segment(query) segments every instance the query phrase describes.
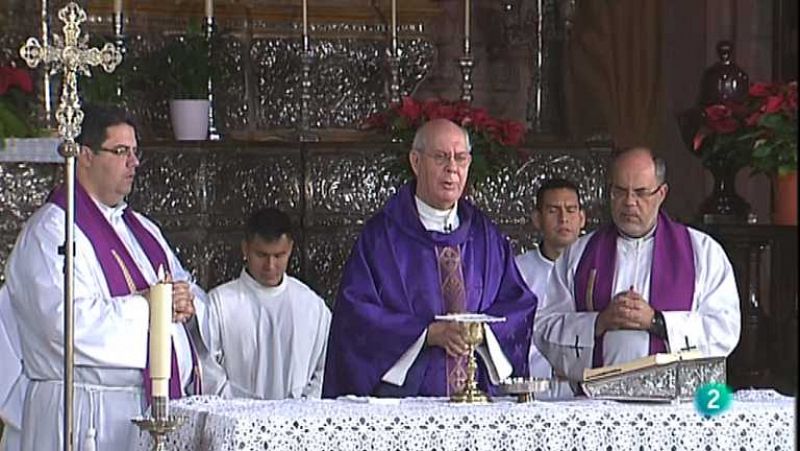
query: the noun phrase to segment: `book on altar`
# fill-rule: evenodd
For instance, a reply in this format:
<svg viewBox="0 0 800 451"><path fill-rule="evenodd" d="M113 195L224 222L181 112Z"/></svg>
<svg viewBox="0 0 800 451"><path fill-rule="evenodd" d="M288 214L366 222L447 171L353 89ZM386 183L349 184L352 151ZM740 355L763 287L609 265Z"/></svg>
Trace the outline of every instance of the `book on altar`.
<svg viewBox="0 0 800 451"><path fill-rule="evenodd" d="M587 382L611 376L617 376L643 369L665 365L678 361L687 360L693 360L703 358L702 352L694 350L675 353L660 353L651 355L620 364L588 369L585 369L583 375L583 381Z"/></svg>

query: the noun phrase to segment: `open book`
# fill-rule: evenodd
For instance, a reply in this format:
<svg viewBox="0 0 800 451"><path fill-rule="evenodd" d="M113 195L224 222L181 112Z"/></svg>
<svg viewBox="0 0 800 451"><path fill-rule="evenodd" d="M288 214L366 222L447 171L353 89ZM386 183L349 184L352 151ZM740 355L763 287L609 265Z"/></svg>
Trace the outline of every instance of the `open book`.
<svg viewBox="0 0 800 451"><path fill-rule="evenodd" d="M689 360L698 359L703 357L702 353L695 350L676 353L660 353L648 356L620 364L584 370L583 377L583 381L590 381L613 375L619 375L645 368L667 364L681 360Z"/></svg>

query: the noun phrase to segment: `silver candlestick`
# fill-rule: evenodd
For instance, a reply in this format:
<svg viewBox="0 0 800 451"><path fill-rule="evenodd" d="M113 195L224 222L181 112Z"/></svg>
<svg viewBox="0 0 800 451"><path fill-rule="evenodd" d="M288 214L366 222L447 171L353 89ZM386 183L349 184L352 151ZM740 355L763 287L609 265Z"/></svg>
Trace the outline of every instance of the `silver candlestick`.
<svg viewBox="0 0 800 451"><path fill-rule="evenodd" d="M456 60L460 68L462 76L461 95L461 100L467 103L471 103L473 99L472 93L473 87L472 78L472 74L474 66L474 61L471 50L471 10L472 6L470 0L464 0L464 9L465 7L464 17L463 56Z"/></svg>
<svg viewBox="0 0 800 451"><path fill-rule="evenodd" d="M303 49L301 59L301 68L302 72L301 85L300 119L299 123L298 138L300 142L314 142L319 141L319 136L310 131L309 116L309 108L311 97L311 91L312 83L310 77L311 65L313 61L313 54L310 47L307 0L303 0L302 5L303 35L302 33Z"/></svg>
<svg viewBox="0 0 800 451"><path fill-rule="evenodd" d="M169 416L169 399L165 396L157 396L153 398L153 403L151 411L151 417L138 417L130 420L135 424L143 431L148 432L154 441L152 451L167 451L165 440L167 434L175 430L183 421L183 417L173 416Z"/></svg>
<svg viewBox="0 0 800 451"><path fill-rule="evenodd" d="M462 75L461 96L461 100L467 103L471 103L473 99L472 90L473 90L472 73L474 65L473 57L469 54L465 54L465 55L457 59Z"/></svg>
<svg viewBox="0 0 800 451"><path fill-rule="evenodd" d="M221 139L221 136L217 129L215 122L215 110L213 90L213 80L211 68L214 64L212 47L213 43L212 39L216 30L215 19L213 16L206 16L205 21L205 30L207 42L209 71L208 81L207 85L209 106L208 119L208 135L209 140L216 141Z"/></svg>
<svg viewBox="0 0 800 451"><path fill-rule="evenodd" d="M391 14L390 47L389 52L387 52L387 64L390 72L389 95L389 100L390 104L398 104L400 101L400 84L399 69L398 46L397 7L397 0L392 0L391 7Z"/></svg>
<svg viewBox="0 0 800 451"><path fill-rule="evenodd" d="M114 44L124 58L127 51L124 33L124 17L121 11L112 13L112 18L114 38ZM122 77L117 76L116 79L116 93L119 98L122 98L123 90L123 82Z"/></svg>
<svg viewBox="0 0 800 451"><path fill-rule="evenodd" d="M389 92L389 100L390 104L397 104L401 102L400 89L399 62L399 58L395 55L390 54L387 58L387 64L389 68L390 75Z"/></svg>

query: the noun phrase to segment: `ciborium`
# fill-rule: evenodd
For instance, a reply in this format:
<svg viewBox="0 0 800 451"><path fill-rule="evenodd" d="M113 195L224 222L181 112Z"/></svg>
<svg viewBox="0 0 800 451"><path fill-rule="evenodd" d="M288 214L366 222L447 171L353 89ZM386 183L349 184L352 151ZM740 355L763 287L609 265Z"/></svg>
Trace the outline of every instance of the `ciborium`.
<svg viewBox="0 0 800 451"><path fill-rule="evenodd" d="M476 375L477 371L477 361L475 355L476 348L484 342L485 336L484 325L488 323L505 321L505 318L473 313L461 313L436 316L435 319L441 321L451 321L459 323L464 326L464 338L468 348L468 357L466 371L466 377L464 388L459 392L452 395L450 401L456 403L486 403L490 400L487 394L478 388Z"/></svg>

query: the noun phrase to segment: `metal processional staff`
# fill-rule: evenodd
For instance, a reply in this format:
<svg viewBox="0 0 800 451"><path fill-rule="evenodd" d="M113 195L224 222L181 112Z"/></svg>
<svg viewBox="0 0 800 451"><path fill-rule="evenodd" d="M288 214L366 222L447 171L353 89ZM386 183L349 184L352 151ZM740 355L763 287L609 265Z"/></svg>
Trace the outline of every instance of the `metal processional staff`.
<svg viewBox="0 0 800 451"><path fill-rule="evenodd" d="M64 140L59 150L65 161L64 179L67 192L65 214L65 243L63 248L65 257L64 284L64 420L63 426L64 450L71 451L74 447L74 408L73 404L74 386L74 315L73 311L75 196L75 159L81 147L74 140L80 134L83 116L78 95L78 74L90 76L89 67L101 65L106 72L112 72L122 60L121 52L112 44L108 43L101 49L88 48L88 34L81 35L80 25L88 19L85 12L76 2L71 2L59 11L58 16L63 23L63 36L52 35L52 45L47 44L46 36L43 36L44 46L35 38L29 38L20 50L20 56L33 69L40 63L45 64L46 78L59 72L63 73L62 89L56 115L59 136Z"/></svg>

